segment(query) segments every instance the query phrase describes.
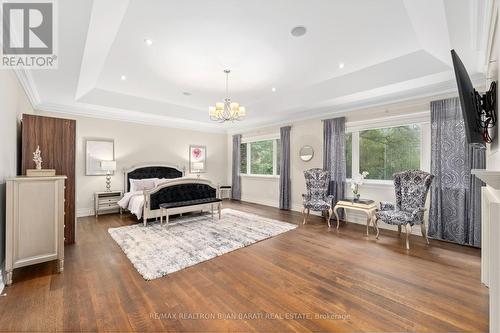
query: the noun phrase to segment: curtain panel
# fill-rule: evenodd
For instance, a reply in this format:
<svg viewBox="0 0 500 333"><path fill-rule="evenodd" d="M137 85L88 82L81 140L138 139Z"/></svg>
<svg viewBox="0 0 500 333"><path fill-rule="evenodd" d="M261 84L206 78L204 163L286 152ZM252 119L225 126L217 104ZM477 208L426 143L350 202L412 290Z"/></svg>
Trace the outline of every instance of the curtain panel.
<svg viewBox="0 0 500 333"><path fill-rule="evenodd" d="M470 173L472 168L484 169L486 165L486 154L485 149L468 145L466 139L465 126L459 99L453 98L431 102L431 172L435 177L431 190L429 218L429 236L438 239L455 242L460 244L481 247L481 187L483 183Z"/></svg>
<svg viewBox="0 0 500 333"><path fill-rule="evenodd" d="M241 147L241 137L243 137L239 134L237 135L233 135L232 158L232 187L231 189L232 199L237 200L241 200L241 178L240 174L241 158L240 145Z"/></svg>
<svg viewBox="0 0 500 333"><path fill-rule="evenodd" d="M346 168L345 145L345 117L341 117L337 118L329 119L323 121L323 168L328 171L330 174L329 195L333 195L333 200L332 207L340 200L344 198L346 182ZM341 213L342 217L343 217L343 211Z"/></svg>
<svg viewBox="0 0 500 333"><path fill-rule="evenodd" d="M285 210L290 210L291 192L290 163L290 136L291 126L280 127L280 140L281 144L279 148L280 150L280 167L279 190L279 208Z"/></svg>

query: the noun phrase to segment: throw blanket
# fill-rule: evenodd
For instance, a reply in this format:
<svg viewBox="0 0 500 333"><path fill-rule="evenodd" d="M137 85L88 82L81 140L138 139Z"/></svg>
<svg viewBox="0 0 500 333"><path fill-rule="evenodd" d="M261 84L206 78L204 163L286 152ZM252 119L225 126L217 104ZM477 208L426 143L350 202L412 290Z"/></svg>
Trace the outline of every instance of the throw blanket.
<svg viewBox="0 0 500 333"><path fill-rule="evenodd" d="M117 203L121 208L129 210L133 214L139 219L143 218L142 217L144 202L144 191L135 191L133 192L129 192L125 193L122 199Z"/></svg>

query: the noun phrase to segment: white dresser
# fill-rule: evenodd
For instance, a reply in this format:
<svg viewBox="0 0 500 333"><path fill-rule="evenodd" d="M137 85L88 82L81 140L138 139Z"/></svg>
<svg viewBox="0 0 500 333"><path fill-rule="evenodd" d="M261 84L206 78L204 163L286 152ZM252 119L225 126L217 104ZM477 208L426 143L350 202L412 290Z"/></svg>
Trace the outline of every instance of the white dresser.
<svg viewBox="0 0 500 333"><path fill-rule="evenodd" d="M5 260L6 282L7 286L12 283L12 273L13 269L52 260L58 260L58 271L62 273L64 264L64 196L66 176L44 177L30 177L20 176L6 180L6 256Z"/></svg>

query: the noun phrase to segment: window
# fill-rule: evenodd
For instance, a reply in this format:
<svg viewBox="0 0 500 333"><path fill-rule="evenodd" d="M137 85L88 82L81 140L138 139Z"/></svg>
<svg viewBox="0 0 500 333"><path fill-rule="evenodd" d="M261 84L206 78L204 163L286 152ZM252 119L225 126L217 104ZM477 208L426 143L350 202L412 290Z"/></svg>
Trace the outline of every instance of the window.
<svg viewBox="0 0 500 333"><path fill-rule="evenodd" d="M366 179L379 180L393 180L393 173L411 169L421 169L421 125L417 124L402 126L364 130L358 132L346 133L346 177L351 178L353 174L357 174L363 171L370 172Z"/></svg>
<svg viewBox="0 0 500 333"><path fill-rule="evenodd" d="M240 171L242 174L255 175L265 175L270 176L275 175L279 175L280 143L280 139L273 139L271 140L265 140L242 143L240 148L241 160L241 166Z"/></svg>
<svg viewBox="0 0 500 333"><path fill-rule="evenodd" d="M269 175L273 175L273 141L262 141L250 143L250 168L252 174Z"/></svg>

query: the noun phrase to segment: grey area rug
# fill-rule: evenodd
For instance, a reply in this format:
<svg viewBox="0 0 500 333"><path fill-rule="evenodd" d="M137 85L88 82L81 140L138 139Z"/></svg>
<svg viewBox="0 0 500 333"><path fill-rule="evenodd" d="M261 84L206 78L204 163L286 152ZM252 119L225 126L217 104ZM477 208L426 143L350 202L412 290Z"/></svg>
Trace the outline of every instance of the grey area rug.
<svg viewBox="0 0 500 333"><path fill-rule="evenodd" d="M171 219L169 227L161 226L159 222L149 223L145 228L142 223L129 226L108 229L109 234L118 244L141 275L147 280L155 279L232 251L280 234L296 228L297 225L265 218L252 214L229 209L223 209L221 220L214 214L214 219L208 214L198 215Z"/></svg>

